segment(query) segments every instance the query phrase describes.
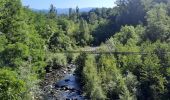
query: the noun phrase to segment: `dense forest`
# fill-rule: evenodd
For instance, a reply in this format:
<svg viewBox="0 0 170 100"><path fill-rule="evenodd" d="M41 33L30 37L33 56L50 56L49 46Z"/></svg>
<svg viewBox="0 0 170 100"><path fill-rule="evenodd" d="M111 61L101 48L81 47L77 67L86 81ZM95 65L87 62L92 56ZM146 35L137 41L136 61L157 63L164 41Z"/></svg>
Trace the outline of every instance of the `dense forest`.
<svg viewBox="0 0 170 100"><path fill-rule="evenodd" d="M0 100L38 100L42 92L40 83L43 81L45 74L54 67L58 69L62 67L66 67L68 63L72 62L77 66L76 73L79 77L84 94L88 96L92 100L170 100L170 0L116 0L116 6L112 8L95 8L87 12L80 12L78 6L75 9L69 8L69 14L58 15L55 7L51 5L48 13L33 11L29 7L23 6L20 0L0 0L0 78ZM95 46L99 47L99 51L120 52L135 52L138 54L94 54L82 53L78 54L60 53L57 52L76 50L81 50L86 47L93 47Z"/></svg>

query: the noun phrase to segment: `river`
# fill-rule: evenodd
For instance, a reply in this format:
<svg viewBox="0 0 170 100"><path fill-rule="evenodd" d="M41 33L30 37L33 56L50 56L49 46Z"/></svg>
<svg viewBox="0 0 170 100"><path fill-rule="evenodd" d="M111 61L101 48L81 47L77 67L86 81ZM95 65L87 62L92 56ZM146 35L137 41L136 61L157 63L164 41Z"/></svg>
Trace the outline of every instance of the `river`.
<svg viewBox="0 0 170 100"><path fill-rule="evenodd" d="M78 80L78 78L75 73L76 67L75 65L71 64L69 64L66 70L65 68L65 71L60 71L63 73L63 77L59 80L46 86L44 90L45 90L46 95L45 100L87 100L83 94L80 84Z"/></svg>

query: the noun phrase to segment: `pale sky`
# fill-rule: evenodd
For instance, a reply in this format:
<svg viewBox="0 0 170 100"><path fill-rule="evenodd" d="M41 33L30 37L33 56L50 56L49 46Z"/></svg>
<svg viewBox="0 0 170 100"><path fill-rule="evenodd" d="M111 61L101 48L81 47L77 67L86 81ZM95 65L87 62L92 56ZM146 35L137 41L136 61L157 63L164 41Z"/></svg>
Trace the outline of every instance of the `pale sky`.
<svg viewBox="0 0 170 100"><path fill-rule="evenodd" d="M94 7L113 7L114 5L115 0L21 0L24 6L29 6L30 8L39 9L49 9L50 5L51 4L52 4L57 8L75 8L77 5L79 8Z"/></svg>

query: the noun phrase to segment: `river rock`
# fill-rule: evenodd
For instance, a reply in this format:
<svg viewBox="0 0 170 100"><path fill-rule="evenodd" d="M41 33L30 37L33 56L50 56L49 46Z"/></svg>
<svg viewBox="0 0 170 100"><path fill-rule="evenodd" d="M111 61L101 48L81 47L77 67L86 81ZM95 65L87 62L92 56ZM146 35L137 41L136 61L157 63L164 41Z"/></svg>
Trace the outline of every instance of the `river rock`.
<svg viewBox="0 0 170 100"><path fill-rule="evenodd" d="M66 79L65 82L69 82L70 80L71 79Z"/></svg>
<svg viewBox="0 0 170 100"><path fill-rule="evenodd" d="M68 72L64 71L62 72L65 74Z"/></svg>
<svg viewBox="0 0 170 100"><path fill-rule="evenodd" d="M55 84L55 88L59 88L59 85L57 84Z"/></svg>

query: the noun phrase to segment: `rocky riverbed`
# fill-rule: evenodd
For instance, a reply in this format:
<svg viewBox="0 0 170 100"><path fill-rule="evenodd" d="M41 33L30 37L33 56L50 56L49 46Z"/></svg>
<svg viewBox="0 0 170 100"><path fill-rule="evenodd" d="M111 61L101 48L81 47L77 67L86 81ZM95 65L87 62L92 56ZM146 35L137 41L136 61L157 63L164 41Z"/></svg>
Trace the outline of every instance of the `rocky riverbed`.
<svg viewBox="0 0 170 100"><path fill-rule="evenodd" d="M79 83L77 80L78 77L76 76L74 72L76 68L76 66L72 64L70 64L65 68L63 67L59 69L54 69L50 72L46 74L44 82L42 84L43 91L44 93L44 97L43 95L44 100L85 100L85 96L84 96Z"/></svg>

